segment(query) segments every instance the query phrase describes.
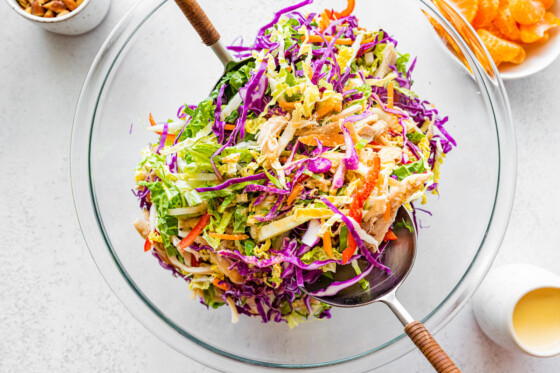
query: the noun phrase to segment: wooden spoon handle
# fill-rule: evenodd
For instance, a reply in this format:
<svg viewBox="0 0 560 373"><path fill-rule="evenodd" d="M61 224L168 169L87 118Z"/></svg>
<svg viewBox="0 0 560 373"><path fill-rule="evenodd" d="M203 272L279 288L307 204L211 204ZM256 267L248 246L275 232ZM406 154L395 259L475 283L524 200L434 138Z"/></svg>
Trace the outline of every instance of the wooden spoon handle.
<svg viewBox="0 0 560 373"><path fill-rule="evenodd" d="M211 46L220 40L220 36L217 31L196 0L175 0L177 4L188 19L189 21L201 38L204 44Z"/></svg>
<svg viewBox="0 0 560 373"><path fill-rule="evenodd" d="M405 326L405 331L407 334L436 370L439 373L462 373L459 369L440 346L421 322L417 321L414 321Z"/></svg>

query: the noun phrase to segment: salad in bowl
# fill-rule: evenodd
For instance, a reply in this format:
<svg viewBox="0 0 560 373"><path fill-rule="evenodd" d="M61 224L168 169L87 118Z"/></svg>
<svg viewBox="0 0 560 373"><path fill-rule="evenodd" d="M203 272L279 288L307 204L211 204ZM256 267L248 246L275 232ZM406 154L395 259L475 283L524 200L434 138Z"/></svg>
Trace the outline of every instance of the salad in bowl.
<svg viewBox="0 0 560 373"><path fill-rule="evenodd" d="M394 220L401 205L414 213L414 201L427 199L426 194L437 193L440 167L445 156L456 144L444 127L448 118L440 115L434 106L414 93L412 76L416 60L398 51L397 42L385 29L369 30L360 27L358 18L352 14L354 1L350 0L346 9L340 12L326 9L319 14L307 14L301 8L312 2L308 0L276 12L272 21L261 28L251 46L233 45L228 48L246 62L230 68L206 99L196 105L188 103L180 107L176 119L158 122L150 115L149 130L157 134L157 140L142 150L142 159L135 173L136 191L145 218L135 221L136 230L145 238L144 251L151 251L163 267L186 281L193 295L209 308L230 307L233 323L242 314L261 318L263 322L285 322L291 327L309 319L330 317L329 307L312 297L330 295L357 283L368 286L364 278L373 271L391 271L380 262L386 243L397 238L392 229L394 225L406 223ZM348 281L335 283L316 293L307 294L300 289L322 276L331 277L339 265L353 265L357 275ZM365 259L370 265L363 271L357 266L357 259Z"/></svg>

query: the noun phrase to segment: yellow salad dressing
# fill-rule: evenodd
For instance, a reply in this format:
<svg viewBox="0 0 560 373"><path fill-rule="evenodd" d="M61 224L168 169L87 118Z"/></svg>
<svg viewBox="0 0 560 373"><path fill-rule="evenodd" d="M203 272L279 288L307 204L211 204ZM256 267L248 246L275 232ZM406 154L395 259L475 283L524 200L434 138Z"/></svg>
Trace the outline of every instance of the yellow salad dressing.
<svg viewBox="0 0 560 373"><path fill-rule="evenodd" d="M522 344L528 347L539 349L546 349L560 343L560 288L541 288L532 291L523 296L516 305L513 314L513 327L516 334Z"/></svg>

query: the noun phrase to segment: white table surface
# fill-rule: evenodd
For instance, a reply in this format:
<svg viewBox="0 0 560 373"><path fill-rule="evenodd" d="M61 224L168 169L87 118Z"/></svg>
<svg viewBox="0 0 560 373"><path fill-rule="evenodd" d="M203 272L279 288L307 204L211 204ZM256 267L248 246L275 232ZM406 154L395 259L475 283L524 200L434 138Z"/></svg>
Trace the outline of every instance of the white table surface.
<svg viewBox="0 0 560 373"><path fill-rule="evenodd" d="M130 315L113 294L102 278L88 252L75 217L69 178L69 157L70 135L74 110L83 80L96 53L106 36L134 1L113 1L108 17L98 29L80 37L66 37L48 33L32 25L8 8L4 1L0 2L0 255L0 372L215 372L174 351L155 337ZM533 263L560 273L560 248L558 244L560 217L555 211L560 175L558 171L560 135L560 59L546 70L533 77L506 84L515 118L518 144L518 172L517 195L509 228L495 265L521 261ZM506 351L492 343L479 329L468 304L437 336L465 372L560 372L560 358L538 359ZM378 370L382 372L431 372L430 367L418 351L414 352Z"/></svg>

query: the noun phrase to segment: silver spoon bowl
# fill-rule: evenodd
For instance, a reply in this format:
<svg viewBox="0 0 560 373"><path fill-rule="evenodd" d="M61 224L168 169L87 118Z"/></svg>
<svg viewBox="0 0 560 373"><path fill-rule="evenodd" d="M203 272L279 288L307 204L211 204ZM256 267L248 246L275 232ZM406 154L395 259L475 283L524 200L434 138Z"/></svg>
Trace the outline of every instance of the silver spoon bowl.
<svg viewBox="0 0 560 373"><path fill-rule="evenodd" d="M319 301L336 307L353 307L365 305L379 301L383 301L387 298L391 299L390 294L395 292L407 276L414 263L416 243L416 235L411 217L405 208L401 208L398 213L395 222L406 222L398 225L394 232L399 239L389 242L382 253L380 262L392 270L389 274L382 270L374 269L365 279L369 284L368 290L364 290L360 282L349 287L344 289L333 296L315 297ZM303 290L309 294L324 289L334 281L342 281L349 280L357 275L352 265L338 265L332 279L322 275L317 282L305 286ZM366 259L358 259L360 270L365 271L369 264ZM412 232L405 227L412 227Z"/></svg>
<svg viewBox="0 0 560 373"><path fill-rule="evenodd" d="M411 215L405 208L401 206L394 222L403 224L394 224L394 232L399 239L390 241L379 256L381 263L390 269L390 273L376 268L365 278L369 285L365 290L361 283L357 283L331 296L314 296L314 298L324 303L337 307L357 307L379 302L386 303L405 327L405 331L438 372L452 373L460 371L426 329L422 323L414 319L396 297L396 291L406 278L413 266L417 247L417 236ZM352 265L338 265L331 279L326 276L322 276L315 282L311 284L304 284L303 291L311 295L316 292L327 288L331 283L346 281L356 276L356 272ZM358 259L359 268L363 271L371 264L364 259Z"/></svg>

